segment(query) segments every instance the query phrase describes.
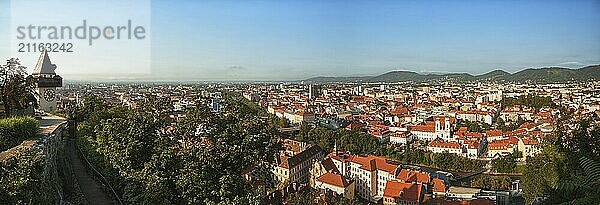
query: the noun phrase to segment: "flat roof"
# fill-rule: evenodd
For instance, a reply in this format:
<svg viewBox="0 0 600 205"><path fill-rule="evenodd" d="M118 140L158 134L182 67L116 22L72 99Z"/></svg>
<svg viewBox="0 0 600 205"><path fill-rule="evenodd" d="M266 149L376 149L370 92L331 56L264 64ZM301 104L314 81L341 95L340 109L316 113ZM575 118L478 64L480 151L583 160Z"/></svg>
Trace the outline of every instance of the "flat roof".
<svg viewBox="0 0 600 205"><path fill-rule="evenodd" d="M448 190L448 193L461 194L473 194L480 193L481 189L480 188L462 187L455 186L451 186Z"/></svg>

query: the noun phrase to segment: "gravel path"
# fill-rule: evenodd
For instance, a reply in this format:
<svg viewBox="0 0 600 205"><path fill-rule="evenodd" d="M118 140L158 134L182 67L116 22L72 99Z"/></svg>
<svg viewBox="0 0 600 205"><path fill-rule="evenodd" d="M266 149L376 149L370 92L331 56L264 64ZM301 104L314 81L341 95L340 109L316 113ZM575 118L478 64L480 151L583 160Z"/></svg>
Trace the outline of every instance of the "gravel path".
<svg viewBox="0 0 600 205"><path fill-rule="evenodd" d="M71 163L72 169L75 175L77 181L81 190L85 196L88 203L92 205L117 204L115 201L106 194L101 183L97 182L93 177L87 170L85 166L85 161L79 157L77 148L74 140L70 140L67 145L67 150Z"/></svg>

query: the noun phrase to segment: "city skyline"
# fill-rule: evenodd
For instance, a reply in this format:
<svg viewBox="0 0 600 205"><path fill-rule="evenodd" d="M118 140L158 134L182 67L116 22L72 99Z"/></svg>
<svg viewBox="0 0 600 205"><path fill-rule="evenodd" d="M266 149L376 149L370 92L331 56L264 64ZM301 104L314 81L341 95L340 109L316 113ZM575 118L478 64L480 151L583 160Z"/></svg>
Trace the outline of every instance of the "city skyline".
<svg viewBox="0 0 600 205"><path fill-rule="evenodd" d="M579 68L584 66L600 64L600 29L598 25L600 4L596 1L521 1L490 2L462 1L458 2L424 1L395 2L383 1L378 4L371 4L364 1L348 2L333 1L327 2L277 2L271 1L249 2L171 2L151 1L151 65L150 71L136 74L103 71L102 66L107 67L106 62L81 62L61 61L61 53L52 54L66 79L79 80L141 79L148 80L249 80L299 80L320 76L354 76L377 75L394 70L407 70L424 73L469 73L475 75L499 69L512 73L528 68L555 67ZM36 60L17 56L10 56L6 50L9 46L3 40L0 51L4 58L19 57L25 62L32 62ZM1 12L0 23L6 29L11 12ZM0 6L6 10L11 2L5 0ZM24 63L31 70L35 67L32 63ZM2 29L0 36L11 35Z"/></svg>
<svg viewBox="0 0 600 205"><path fill-rule="evenodd" d="M600 197L600 125L600 0L515 0L493 1L469 0L378 0L206 1L187 0L0 0L0 56L5 60L0 67L0 204L209 204L213 205L288 204L388 204L503 204L526 205L557 204L596 204Z"/></svg>

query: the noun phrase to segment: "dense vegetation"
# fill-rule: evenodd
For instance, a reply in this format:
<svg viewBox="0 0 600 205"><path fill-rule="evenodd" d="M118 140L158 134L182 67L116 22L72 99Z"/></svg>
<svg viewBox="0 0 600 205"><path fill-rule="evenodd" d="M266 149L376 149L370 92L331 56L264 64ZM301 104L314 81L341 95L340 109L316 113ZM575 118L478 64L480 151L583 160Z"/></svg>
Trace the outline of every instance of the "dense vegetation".
<svg viewBox="0 0 600 205"><path fill-rule="evenodd" d="M463 120L462 120L458 123L460 124L456 127L466 127L468 131L473 132L478 132L483 133L488 130L490 129L490 125L489 125L485 123L473 121Z"/></svg>
<svg viewBox="0 0 600 205"><path fill-rule="evenodd" d="M34 138L37 134L39 126L38 121L33 118L29 117L12 117L10 118L0 119L0 151L4 151L20 144L25 140Z"/></svg>
<svg viewBox="0 0 600 205"><path fill-rule="evenodd" d="M224 104L226 108L223 113L213 113L202 105L186 113L187 118L176 122L171 130L160 114L169 110L157 111L156 103L150 102L133 109L122 107L109 107L103 104L102 99L87 97L84 102L85 106L80 110L78 118L83 120L78 127L78 134L81 138L79 142L86 154L113 186L126 204L211 204L215 203L232 204L256 204L261 202L259 190L266 190L254 187L245 182L241 174L245 168L255 168L258 173L265 173L269 170L263 170L266 162L272 161L273 152L278 148L272 139L277 135L276 128L264 120L261 113L242 98L234 97L228 98Z"/></svg>
<svg viewBox="0 0 600 205"><path fill-rule="evenodd" d="M512 182L512 180L510 177L506 176L495 176L481 175L474 179L473 180L471 186L489 190L509 190Z"/></svg>
<svg viewBox="0 0 600 205"><path fill-rule="evenodd" d="M351 200L343 197L327 197L328 201L323 201L319 196L321 192L316 192L311 190L307 188L305 188L295 192L287 195L285 199L286 204L293 205L310 205L319 204L342 205L355 205L362 204L356 199ZM315 201L315 199L319 199L319 202Z"/></svg>
<svg viewBox="0 0 600 205"><path fill-rule="evenodd" d="M42 150L35 148L18 148L15 155L1 163L0 161L0 203L5 204L51 204L54 200L54 193L48 181L44 179L44 174L45 158Z"/></svg>
<svg viewBox="0 0 600 205"><path fill-rule="evenodd" d="M549 137L545 138L542 152L534 157L528 158L524 174L523 186L524 196L528 204L532 204L535 201L543 201L548 204L556 204L566 202L574 204L594 204L600 201L600 177L600 136L600 129L590 126L590 121L583 121L579 123L579 127L572 135L560 133L555 137Z"/></svg>
<svg viewBox="0 0 600 205"><path fill-rule="evenodd" d="M300 132L296 137L297 140L308 142L315 143L329 151L336 145L339 151L349 151L356 154L365 154L373 152L379 147L379 142L378 138L359 130L350 130L342 129L332 130L321 127L317 127L313 128L307 125L302 125Z"/></svg>
<svg viewBox="0 0 600 205"><path fill-rule="evenodd" d="M525 124L525 120L524 120L519 116L516 122L505 122L502 118L498 118L497 123L495 124L497 124L496 128L503 131L504 132L517 130L524 122Z"/></svg>
<svg viewBox="0 0 600 205"><path fill-rule="evenodd" d="M375 76L353 77L316 77L305 80L311 82L349 82L353 81L372 82L404 82L408 81L417 82L424 82L440 80L461 81L484 81L488 80L510 82L524 82L528 81L535 82L544 82L548 83L553 82L582 81L590 81L600 79L600 65L595 65L577 69L559 68L555 67L535 69L527 69L511 74L501 70L495 70L485 74L479 75L472 75L465 73L435 74L423 74L411 71L393 71Z"/></svg>
<svg viewBox="0 0 600 205"><path fill-rule="evenodd" d="M0 162L0 204L52 204L55 200L55 193L50 184L51 179L46 178L46 160L44 151L37 147L24 147L20 146L11 150ZM5 65L0 65L0 102L3 107L2 115L3 119L0 119L0 152L10 149L20 144L27 139L33 139L37 135L39 127L38 121L30 117L17 117L24 114L23 110L26 108L31 108L35 107L37 102L34 95L33 84L32 79L28 77L25 71L25 67L21 65L18 59L13 58L8 60Z"/></svg>
<svg viewBox="0 0 600 205"><path fill-rule="evenodd" d="M551 97L547 97L535 95L523 95L516 98L512 98L508 97L507 98L503 98L501 103L503 107L508 107L516 105L523 105L534 108L536 112L542 107L557 107L552 100Z"/></svg>
<svg viewBox="0 0 600 205"><path fill-rule="evenodd" d="M535 69L526 69L513 74L506 78L506 81L515 82L524 82L528 81L544 83L556 82L579 81L585 81L596 80L600 79L600 65L595 65L593 66L589 66L577 69L570 69L566 68L554 67Z"/></svg>
<svg viewBox="0 0 600 205"><path fill-rule="evenodd" d="M30 107L34 107L37 106L37 101L35 97L34 82L30 76L27 76L26 67L21 65L19 60L15 58L7 59L7 64L0 66L0 100L2 103L4 109L4 113L2 113L5 117L9 117L15 114L20 114L20 110Z"/></svg>
<svg viewBox="0 0 600 205"><path fill-rule="evenodd" d="M467 158L448 153L434 153L429 151L425 151L420 149L407 149L404 151L398 151L393 148L383 148L378 151L379 155L387 156L391 158L399 161L405 163L419 165L423 165L443 170L454 171L461 171L472 172L479 171L484 168L487 163L486 161L469 159Z"/></svg>
<svg viewBox="0 0 600 205"><path fill-rule="evenodd" d="M497 158L492 160L491 163L491 170L492 172L501 173L512 173L516 172L517 164L517 159L521 157L521 152L517 151L507 156Z"/></svg>

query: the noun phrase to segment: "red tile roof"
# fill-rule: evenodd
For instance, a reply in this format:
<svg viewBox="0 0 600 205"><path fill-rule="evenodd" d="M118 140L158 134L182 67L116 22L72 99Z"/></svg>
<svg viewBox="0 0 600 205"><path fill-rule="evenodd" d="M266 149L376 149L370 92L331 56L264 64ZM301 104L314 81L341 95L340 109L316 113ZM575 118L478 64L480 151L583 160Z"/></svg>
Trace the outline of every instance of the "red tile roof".
<svg viewBox="0 0 600 205"><path fill-rule="evenodd" d="M435 125L431 126L432 125L417 125L412 127L411 130L412 131L427 132L431 133L435 132Z"/></svg>
<svg viewBox="0 0 600 205"><path fill-rule="evenodd" d="M434 178L436 179L433 179L433 191L436 192L444 192L444 194L447 190L446 184L445 181L438 178Z"/></svg>
<svg viewBox="0 0 600 205"><path fill-rule="evenodd" d="M510 137L507 139L500 140L489 142L488 145L488 150L505 150L514 146L519 142L518 138L514 137Z"/></svg>
<svg viewBox="0 0 600 205"><path fill-rule="evenodd" d="M317 177L317 181L325 183L331 185L344 188L351 184L341 175L337 174L336 174L329 172L326 173L318 178Z"/></svg>
<svg viewBox="0 0 600 205"><path fill-rule="evenodd" d="M446 142L438 140L433 140L435 141L431 141L428 145L430 147L444 148L459 149L461 148L461 145L459 143L455 142Z"/></svg>
<svg viewBox="0 0 600 205"><path fill-rule="evenodd" d="M428 173L406 169L402 169L398 175L395 178L404 182L414 182L418 183L429 184L430 182L430 176Z"/></svg>
<svg viewBox="0 0 600 205"><path fill-rule="evenodd" d="M421 202L421 199L422 185L418 184L410 183L406 183L395 181L387 181L384 191L384 197L398 198L402 200L409 201Z"/></svg>
<svg viewBox="0 0 600 205"><path fill-rule="evenodd" d="M480 145L481 144L477 141L469 140L471 141L466 141L463 143L467 144L468 149L478 149Z"/></svg>
<svg viewBox="0 0 600 205"><path fill-rule="evenodd" d="M397 166L395 165L389 164L385 158L370 155L366 157L356 156L352 158L352 162L356 163L361 164L361 168L368 171L380 170L392 173L394 172Z"/></svg>
<svg viewBox="0 0 600 205"><path fill-rule="evenodd" d="M502 130L489 130L485 132L486 136L501 136L503 135Z"/></svg>

